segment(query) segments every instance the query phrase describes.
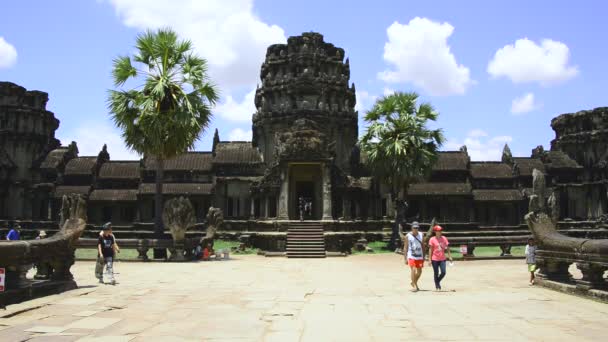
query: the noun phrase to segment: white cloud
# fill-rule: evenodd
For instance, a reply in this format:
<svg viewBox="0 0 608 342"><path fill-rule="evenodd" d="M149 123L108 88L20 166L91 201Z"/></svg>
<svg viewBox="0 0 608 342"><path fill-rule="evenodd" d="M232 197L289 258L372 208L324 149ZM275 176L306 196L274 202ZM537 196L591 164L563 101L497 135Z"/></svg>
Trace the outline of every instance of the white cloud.
<svg viewBox="0 0 608 342"><path fill-rule="evenodd" d="M570 54L569 49L566 44L548 39L543 39L539 45L526 38L517 40L514 44L507 45L497 50L493 58L488 64L487 71L493 78L506 77L515 83L523 83L536 82L544 86L561 83L574 77L579 73L578 66L568 65Z"/></svg>
<svg viewBox="0 0 608 342"><path fill-rule="evenodd" d="M264 60L267 47L272 44L285 43L286 39L283 29L279 26L267 24L255 15L253 9L253 0L207 0L203 1L191 0L175 0L171 1L155 0L109 0L118 15L126 26L133 27L142 30L170 26L183 38L192 40L195 48L200 55L209 61L209 74L225 94L237 87L254 87L259 77L260 66Z"/></svg>
<svg viewBox="0 0 608 342"><path fill-rule="evenodd" d="M14 46L9 43L2 37L0 37L0 68L10 68L16 63L17 59L17 52Z"/></svg>
<svg viewBox="0 0 608 342"><path fill-rule="evenodd" d="M387 87L384 87L383 91L383 95L386 96L393 95L391 94L395 93L395 90Z"/></svg>
<svg viewBox="0 0 608 342"><path fill-rule="evenodd" d="M458 150L462 145L466 145L468 153L472 160L479 161L496 161L501 160L504 145L512 142L512 136L499 136L491 137L484 131L480 129L474 129L469 132L463 141L453 140L448 141L445 146L449 150Z"/></svg>
<svg viewBox="0 0 608 342"><path fill-rule="evenodd" d="M111 160L136 160L140 159L137 153L128 150L123 141L120 132L109 123L105 122L94 122L91 121L83 123L78 127L70 131L70 135L62 134L59 138L63 145L67 145L72 141L76 141L80 156L97 156L104 144L107 144Z"/></svg>
<svg viewBox="0 0 608 342"><path fill-rule="evenodd" d="M233 97L229 95L220 103L215 107L214 112L216 113L221 117L230 121L241 122L251 122L252 116L256 110L254 101L255 97L255 89L245 95L241 102L235 101Z"/></svg>
<svg viewBox="0 0 608 342"><path fill-rule="evenodd" d="M355 110L359 112L359 114L362 114L372 108L378 98L378 96L372 95L368 92L363 90L359 91L356 91L356 99Z"/></svg>
<svg viewBox="0 0 608 342"><path fill-rule="evenodd" d="M535 102L535 98L533 93L527 93L520 97L516 97L512 102L511 109L511 113L516 114L522 114L527 113L536 109L540 108L539 104Z"/></svg>
<svg viewBox="0 0 608 342"><path fill-rule="evenodd" d="M231 130L228 135L228 140L233 141L251 141L252 137L252 130L250 130L246 131L240 128L236 128L232 130Z"/></svg>
<svg viewBox="0 0 608 342"><path fill-rule="evenodd" d="M415 17L406 25L395 22L387 29L388 40L384 47L384 60L395 69L386 70L378 74L378 77L386 82L393 83L410 82L432 95L441 95L464 94L466 90L473 82L470 78L470 73L468 68L457 63L455 56L451 51L447 41L454 31L454 27L446 22L440 23L424 18Z"/></svg>

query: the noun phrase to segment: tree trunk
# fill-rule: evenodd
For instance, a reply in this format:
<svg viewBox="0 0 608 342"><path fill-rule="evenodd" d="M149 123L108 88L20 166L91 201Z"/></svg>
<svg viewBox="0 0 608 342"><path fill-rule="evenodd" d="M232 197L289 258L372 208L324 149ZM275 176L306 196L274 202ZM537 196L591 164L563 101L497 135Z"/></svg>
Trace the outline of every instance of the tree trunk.
<svg viewBox="0 0 608 342"><path fill-rule="evenodd" d="M404 199L407 193L407 185L404 184L403 186L396 186L391 187L391 197L393 200L392 206L393 204L395 208L395 220L393 226L391 237L388 247L391 250L393 250L401 248L400 233L399 224L404 223L406 218L407 205L405 204Z"/></svg>
<svg viewBox="0 0 608 342"><path fill-rule="evenodd" d="M157 161L156 167L155 184L156 188L155 195L155 215L154 219L155 225L155 233L154 235L155 239L163 239L164 235L164 226L162 221L163 199L164 160L157 157L156 161ZM166 258L167 254L166 249L162 248L155 248L154 251L154 258L159 259Z"/></svg>

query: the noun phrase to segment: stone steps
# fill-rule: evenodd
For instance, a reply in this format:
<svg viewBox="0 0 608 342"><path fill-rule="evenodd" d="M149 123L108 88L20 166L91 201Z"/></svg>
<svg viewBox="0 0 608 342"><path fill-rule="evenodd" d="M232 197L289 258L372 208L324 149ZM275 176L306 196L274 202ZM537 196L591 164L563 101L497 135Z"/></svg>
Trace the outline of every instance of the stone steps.
<svg viewBox="0 0 608 342"><path fill-rule="evenodd" d="M324 231L321 225L317 222L293 222L295 223L290 223L287 231L286 252L286 256L289 258L325 258L326 256L324 236Z"/></svg>

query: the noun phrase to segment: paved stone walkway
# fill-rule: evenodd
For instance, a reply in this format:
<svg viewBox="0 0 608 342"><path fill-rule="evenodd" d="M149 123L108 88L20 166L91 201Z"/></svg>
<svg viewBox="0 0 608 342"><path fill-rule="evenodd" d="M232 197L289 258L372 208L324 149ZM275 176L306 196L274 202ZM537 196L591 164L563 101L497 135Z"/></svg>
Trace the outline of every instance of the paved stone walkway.
<svg viewBox="0 0 608 342"><path fill-rule="evenodd" d="M445 292L432 291L432 270L426 266L421 281L424 292L410 293L408 275L400 256L385 254L311 260L238 256L228 261L177 264L169 263L115 263L119 285L98 285L93 276L94 262L78 262L73 268L80 289L8 307L8 311L0 311L0 316L14 315L0 319L0 341L281 341L426 341L447 340L470 341L605 341L608 334L608 305L527 285L526 269L522 260L461 262L450 268L444 282Z"/></svg>

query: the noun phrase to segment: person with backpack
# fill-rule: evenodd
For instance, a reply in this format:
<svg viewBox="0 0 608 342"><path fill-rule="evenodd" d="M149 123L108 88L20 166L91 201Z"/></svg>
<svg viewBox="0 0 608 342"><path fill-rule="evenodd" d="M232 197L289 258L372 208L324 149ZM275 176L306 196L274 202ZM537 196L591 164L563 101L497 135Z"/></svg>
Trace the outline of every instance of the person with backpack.
<svg viewBox="0 0 608 342"><path fill-rule="evenodd" d="M419 223L414 221L411 225L411 231L404 235L401 232L401 237L404 244L404 255L406 264L410 267L410 271L412 292L416 292L419 290L418 283L422 273L422 269L424 265L424 246L423 244L424 234L419 231ZM402 224L400 224L400 233L403 229Z"/></svg>
<svg viewBox="0 0 608 342"><path fill-rule="evenodd" d="M103 260L104 263L101 268L99 272L100 277L98 277L100 283L103 283L103 267L105 263L106 273L110 281L110 284L114 285L116 283L115 281L113 269L113 263L116 252L119 252L119 249L115 241L114 235L112 233L112 228L111 223L104 224L102 233L99 237L98 242L98 254L99 258ZM96 275L98 274L98 270L96 268Z"/></svg>

